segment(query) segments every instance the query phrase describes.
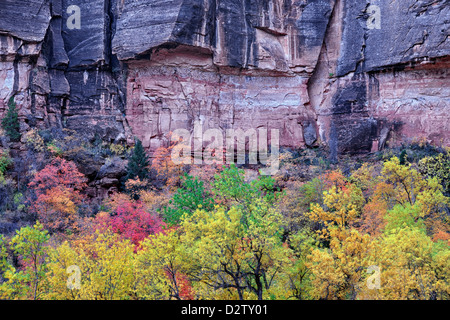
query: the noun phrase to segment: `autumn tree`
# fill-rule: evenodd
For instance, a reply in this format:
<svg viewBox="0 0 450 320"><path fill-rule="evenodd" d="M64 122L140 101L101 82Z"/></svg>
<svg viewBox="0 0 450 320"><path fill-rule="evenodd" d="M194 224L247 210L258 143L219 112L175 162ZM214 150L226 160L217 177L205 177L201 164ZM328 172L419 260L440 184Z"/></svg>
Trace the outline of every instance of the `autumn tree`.
<svg viewBox="0 0 450 320"><path fill-rule="evenodd" d="M172 159L173 152L176 145L172 144L167 147L161 146L153 153L152 158L152 169L154 169L156 173L156 180L159 185L164 185L166 189L170 190L174 190L180 183L180 179L184 172L184 165L176 164Z"/></svg>
<svg viewBox="0 0 450 320"><path fill-rule="evenodd" d="M317 248L318 244L315 233L308 229L305 228L292 234L290 234L287 242L291 251L291 255L289 259L291 263L286 265L283 271L286 278L286 283L283 287L287 293L285 299L294 298L300 300L307 300L312 299L313 286L312 281L312 273L308 263L309 261L311 252Z"/></svg>
<svg viewBox="0 0 450 320"><path fill-rule="evenodd" d="M33 227L24 227L17 231L15 236L11 240L9 245L21 261L22 267L18 270L6 261L6 246L5 241L0 238L0 268L6 281L0 285L0 298L9 299L41 299L47 290L46 283L47 259L49 235L38 221Z"/></svg>
<svg viewBox="0 0 450 320"><path fill-rule="evenodd" d="M380 288L376 290L369 290L363 287L362 297L373 299L404 300L431 300L440 299L447 300L450 296L450 287L449 283L450 273L449 265L450 259L450 247L444 242L435 243L427 236L423 229L417 226L410 220L411 225L407 223L399 227L388 228L384 235L377 240L369 257L371 265L376 265L380 271Z"/></svg>
<svg viewBox="0 0 450 320"><path fill-rule="evenodd" d="M338 189L335 185L325 193L324 201L325 209L316 204L312 206L309 216L314 221L319 223L323 226L316 231L323 247L314 249L311 253L307 265L312 274L312 283L314 287L312 294L313 298L330 299L356 299L361 287L364 277L363 270L368 267L366 258L371 246L371 240L369 235L362 235L353 227L360 214L364 201L361 189L355 185L349 184Z"/></svg>
<svg viewBox="0 0 450 320"><path fill-rule="evenodd" d="M192 270L189 274L195 282L195 291L206 297L243 299L253 297L257 299L262 299L267 296L276 285L284 263L288 263L288 249L282 244L280 231L281 215L265 203L258 199L252 206L252 215L247 218L243 218L244 212L234 207L227 211L222 208L217 208L211 211L198 210L190 217L186 216L181 225L184 231L182 241L186 246L187 253L192 259ZM247 221L246 225L242 224L243 220Z"/></svg>
<svg viewBox="0 0 450 320"><path fill-rule="evenodd" d="M136 279L134 245L127 239L122 240L119 236L110 231L102 232L98 231L88 236L82 241L72 244L66 241L50 252L50 261L48 265L48 279L51 290L46 294L46 299L83 300L123 300L136 299ZM67 285L70 276L67 272L72 265L79 271L79 288L72 288Z"/></svg>
<svg viewBox="0 0 450 320"><path fill-rule="evenodd" d="M58 186L63 186L73 191L78 194L86 185L85 183L87 179L79 171L75 164L62 158L56 158L43 169L36 173L32 181L30 182L29 187L32 188L37 195L43 194L46 191Z"/></svg>
<svg viewBox="0 0 450 320"><path fill-rule="evenodd" d="M82 203L84 197L81 192L86 185L85 183L87 179L78 170L74 163L60 158L55 158L52 162L43 169L35 174L33 180L29 183L29 187L34 191L36 197L31 206L39 219L50 233L67 231L69 230L74 231L76 227L78 205Z"/></svg>
<svg viewBox="0 0 450 320"><path fill-rule="evenodd" d="M419 213L414 219L424 218L429 233L435 233L441 230L450 231L446 226L448 223L447 212L450 199L443 194L443 188L438 177L430 177L426 178L410 164L400 165L399 159L395 157L385 163L381 173L382 179L380 186L375 194L385 201L388 209L392 209L396 205L400 205L404 207L410 206L418 209L413 212Z"/></svg>
<svg viewBox="0 0 450 320"><path fill-rule="evenodd" d="M186 249L186 245L181 241L179 229L171 228L167 232L150 235L142 244L142 250L138 251L137 262L137 268L139 271L140 278L137 288L138 295L147 299L160 299L191 300L195 298L195 293L191 283L187 275L190 269L191 260Z"/></svg>
<svg viewBox="0 0 450 320"><path fill-rule="evenodd" d="M160 218L154 214L148 212L140 201L134 202L128 201L119 204L111 216L107 216L101 220L102 230L106 230L109 226L112 231L117 234L123 239L128 239L135 245L135 249L139 249L141 240L142 241L151 234L162 232L164 224Z"/></svg>
<svg viewBox="0 0 450 320"><path fill-rule="evenodd" d="M431 157L426 157L420 160L419 165L419 171L423 174L429 177L437 177L441 183L444 189L444 193L446 193L446 195L450 195L450 151L448 150L444 153L439 153L438 155Z"/></svg>

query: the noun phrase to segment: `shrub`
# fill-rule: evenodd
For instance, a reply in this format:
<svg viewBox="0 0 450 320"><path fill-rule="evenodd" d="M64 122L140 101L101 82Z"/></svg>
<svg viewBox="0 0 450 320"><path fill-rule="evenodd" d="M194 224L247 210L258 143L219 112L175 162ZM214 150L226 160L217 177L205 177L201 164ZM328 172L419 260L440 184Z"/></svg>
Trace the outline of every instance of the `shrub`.
<svg viewBox="0 0 450 320"><path fill-rule="evenodd" d="M0 176L1 178L6 171L6 170L12 163L12 161L7 152L7 151L0 149Z"/></svg>

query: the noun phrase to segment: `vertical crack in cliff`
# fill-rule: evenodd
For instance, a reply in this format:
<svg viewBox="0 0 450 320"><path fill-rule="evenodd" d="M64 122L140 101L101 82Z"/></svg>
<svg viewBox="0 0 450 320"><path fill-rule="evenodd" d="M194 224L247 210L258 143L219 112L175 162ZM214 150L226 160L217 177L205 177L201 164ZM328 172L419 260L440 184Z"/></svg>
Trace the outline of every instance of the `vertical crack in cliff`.
<svg viewBox="0 0 450 320"><path fill-rule="evenodd" d="M334 56L330 55L328 45L331 44L336 48L342 36L342 23L341 14L343 5L342 0L335 0L332 10L326 29L318 59L313 71L307 83L307 89L309 104L309 117L313 114L317 137L320 137L320 126L321 126L319 117L321 113L321 107L330 89L332 81L332 76L334 76L334 70L337 66L337 61L330 61L332 58L337 59L336 52L334 52Z"/></svg>
<svg viewBox="0 0 450 320"><path fill-rule="evenodd" d="M19 67L18 67L20 59L20 55L16 53L13 64L14 74L14 78L12 92L11 96L14 96L17 92L19 88L20 75L19 74Z"/></svg>
<svg viewBox="0 0 450 320"><path fill-rule="evenodd" d="M105 14L105 28L106 32L104 42L105 40L105 51L104 55L106 60L105 62L108 66L111 73L111 78L114 83L116 92L117 93L118 103L117 107L122 116L122 125L126 135L130 135L132 131L126 115L127 101L127 80L128 67L126 63L121 63L113 52L112 47L112 42L116 32L117 16L125 3L122 0L118 9L118 1L112 0L105 0L104 6Z"/></svg>

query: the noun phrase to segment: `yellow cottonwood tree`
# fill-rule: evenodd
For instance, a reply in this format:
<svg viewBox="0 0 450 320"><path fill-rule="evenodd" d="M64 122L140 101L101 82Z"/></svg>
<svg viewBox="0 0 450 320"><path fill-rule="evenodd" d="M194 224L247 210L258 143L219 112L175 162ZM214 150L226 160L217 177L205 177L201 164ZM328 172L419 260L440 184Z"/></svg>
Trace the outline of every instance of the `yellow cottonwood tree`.
<svg viewBox="0 0 450 320"><path fill-rule="evenodd" d="M186 274L189 269L190 257L186 255L185 247L180 239L180 232L173 228L166 232L151 235L142 242L142 250L138 251L136 266L139 275L139 279L137 287L137 292L140 297L151 299L176 299L178 300L190 298L187 291L191 291L189 285L186 281Z"/></svg>
<svg viewBox="0 0 450 320"><path fill-rule="evenodd" d="M135 298L135 285L136 281L134 247L128 240L122 240L116 235L108 231L101 233L97 231L96 233L91 235L87 241L79 242L74 245L65 242L50 253L50 262L48 265L49 271L47 276L51 290L45 298L52 299L112 300L125 299L131 299ZM70 266L76 266L80 271L80 288L69 288L67 281L71 275L66 272Z"/></svg>
<svg viewBox="0 0 450 320"><path fill-rule="evenodd" d="M314 249L309 257L310 261L306 264L311 271L313 288L311 294L314 299L356 299L363 283L365 270L368 265L368 253L371 249L371 239L369 235L362 235L351 225L357 220L364 202L360 187L350 184L339 188L334 186L328 191L324 193L324 199L325 209L318 205L312 205L309 218L323 225L323 228L317 231L319 236L325 243L323 248Z"/></svg>
<svg viewBox="0 0 450 320"><path fill-rule="evenodd" d="M371 255L372 264L377 265L380 269L380 274L381 286L379 290L365 291L363 296L373 299L406 300L414 299L415 300L448 299L450 295L450 287L449 283L450 279L450 246L442 242L438 244L433 243L423 230L415 227L407 226L401 228L396 228L389 231L384 236L377 240Z"/></svg>
<svg viewBox="0 0 450 320"><path fill-rule="evenodd" d="M420 207L422 208L423 216L427 216L440 209L444 205L448 204L449 199L442 194L443 188L439 183L438 177L426 179L415 169L409 164L401 166L399 158L394 157L386 162L385 163L381 173L385 182L393 187L395 191L392 195L396 203L403 205L407 203L413 205L417 202Z"/></svg>
<svg viewBox="0 0 450 320"><path fill-rule="evenodd" d="M292 250L292 255L290 256L291 264L285 266L283 272L287 280L284 287L287 292L286 299L295 298L293 299L303 300L312 299L311 293L313 288L311 280L311 270L309 267L309 257L311 253L317 246L316 234L306 228L294 234L289 236L288 242L290 247Z"/></svg>
<svg viewBox="0 0 450 320"><path fill-rule="evenodd" d="M289 249L282 244L280 235L281 215L269 205L263 201L257 201L249 206L249 215L234 207L227 211L218 207L211 211L197 210L191 217L186 217L182 222L183 233L182 240L186 247L187 252L192 258L192 270L189 275L196 281L196 290L206 298L223 299L244 299L248 298L261 299L272 293L284 264L288 264Z"/></svg>

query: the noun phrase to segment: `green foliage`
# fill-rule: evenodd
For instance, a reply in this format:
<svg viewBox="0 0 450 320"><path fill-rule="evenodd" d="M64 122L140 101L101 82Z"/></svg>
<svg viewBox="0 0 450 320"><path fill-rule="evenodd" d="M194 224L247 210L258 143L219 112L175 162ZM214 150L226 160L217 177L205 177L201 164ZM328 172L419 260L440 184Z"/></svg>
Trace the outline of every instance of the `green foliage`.
<svg viewBox="0 0 450 320"><path fill-rule="evenodd" d="M142 143L138 138L137 140L127 166L127 174L125 180L134 179L138 177L140 181L147 179L149 175L149 159L142 145Z"/></svg>
<svg viewBox="0 0 450 320"><path fill-rule="evenodd" d="M415 228L425 232L426 229L422 219L420 219L420 211L419 206L411 206L408 202L405 206L399 205L395 205L393 209L388 211L385 217L384 217L386 221L385 232L388 233L394 230L400 229L408 227L411 228Z"/></svg>
<svg viewBox="0 0 450 320"><path fill-rule="evenodd" d="M20 132L20 128L17 109L16 108L16 104L14 100L14 96L9 99L8 106L8 110L6 115L2 120L2 126L6 133L10 138L13 141L19 141L20 137L21 137Z"/></svg>
<svg viewBox="0 0 450 320"><path fill-rule="evenodd" d="M16 205L17 209L17 210L21 211L25 209L24 198L23 194L19 192L14 195L14 204Z"/></svg>
<svg viewBox="0 0 450 320"><path fill-rule="evenodd" d="M54 140L49 143L48 142L47 147L46 145L48 151L54 155L60 157L63 155L63 152L61 148L57 146L58 142Z"/></svg>
<svg viewBox="0 0 450 320"><path fill-rule="evenodd" d="M310 294L313 288L311 281L311 272L307 265L309 255L318 245L318 243L314 233L307 229L304 229L290 236L288 240L289 247L293 250L294 257L292 265L286 269L286 273L289 279L289 287L296 299L303 300L312 298Z"/></svg>
<svg viewBox="0 0 450 320"><path fill-rule="evenodd" d="M12 159L11 159L6 151L0 149L0 176L1 178L6 171L6 170L12 163Z"/></svg>
<svg viewBox="0 0 450 320"><path fill-rule="evenodd" d="M299 192L300 192L300 196L298 200L301 209L305 212L309 211L311 204L316 203L323 206L323 193L325 190L325 185L323 181L318 178L314 178L301 186Z"/></svg>
<svg viewBox="0 0 450 320"><path fill-rule="evenodd" d="M242 222L245 213L233 206L228 212L221 208L207 212L203 210L198 210L190 217L185 217L182 222L182 227L185 231L182 240L191 259L192 266L190 272L198 281L198 286L205 285L216 290L205 291L205 297L213 299L235 298L242 299L247 296L251 299L260 299L286 295L281 271L285 265L291 264L289 258L290 250L284 246L279 236L281 216L275 209L267 207L253 212L253 219L249 220L248 226L244 228Z"/></svg>
<svg viewBox="0 0 450 320"><path fill-rule="evenodd" d="M275 180L269 176L261 176L257 179L250 182L251 183L245 182L244 170L239 170L233 163L230 168L226 168L219 174L215 175L215 179L212 185L212 189L217 201L230 205L235 204L246 206L256 199L260 198L270 203L274 203L278 199L277 194L277 190L275 187Z"/></svg>
<svg viewBox="0 0 450 320"><path fill-rule="evenodd" d="M213 183L213 190L216 195L225 199L233 200L238 201L245 198L249 195L250 188L249 184L245 183L244 171L238 169L234 164L229 167L231 168L226 168L219 174L215 175L215 180Z"/></svg>
<svg viewBox="0 0 450 320"><path fill-rule="evenodd" d="M5 282L0 285L0 298L13 299L38 299L45 289L45 277L47 269L46 259L48 251L47 244L50 238L47 232L38 221L34 226L24 227L17 231L16 234L9 243L15 254L19 256L24 266L21 270L17 270L5 261L4 239L0 243L0 257L3 261L0 265L1 269L4 273Z"/></svg>
<svg viewBox="0 0 450 320"><path fill-rule="evenodd" d="M48 233L38 221L34 226L21 228L12 239L11 243L14 249L14 252L18 254L22 257L23 261L28 263L37 264L44 259L46 250L45 245L48 241L50 237L49 237Z"/></svg>
<svg viewBox="0 0 450 320"><path fill-rule="evenodd" d="M163 209L165 222L171 225L177 225L184 214L191 215L196 209L211 210L213 207L213 199L206 192L202 181L185 174L181 182L181 187L176 192L169 203L171 204Z"/></svg>

